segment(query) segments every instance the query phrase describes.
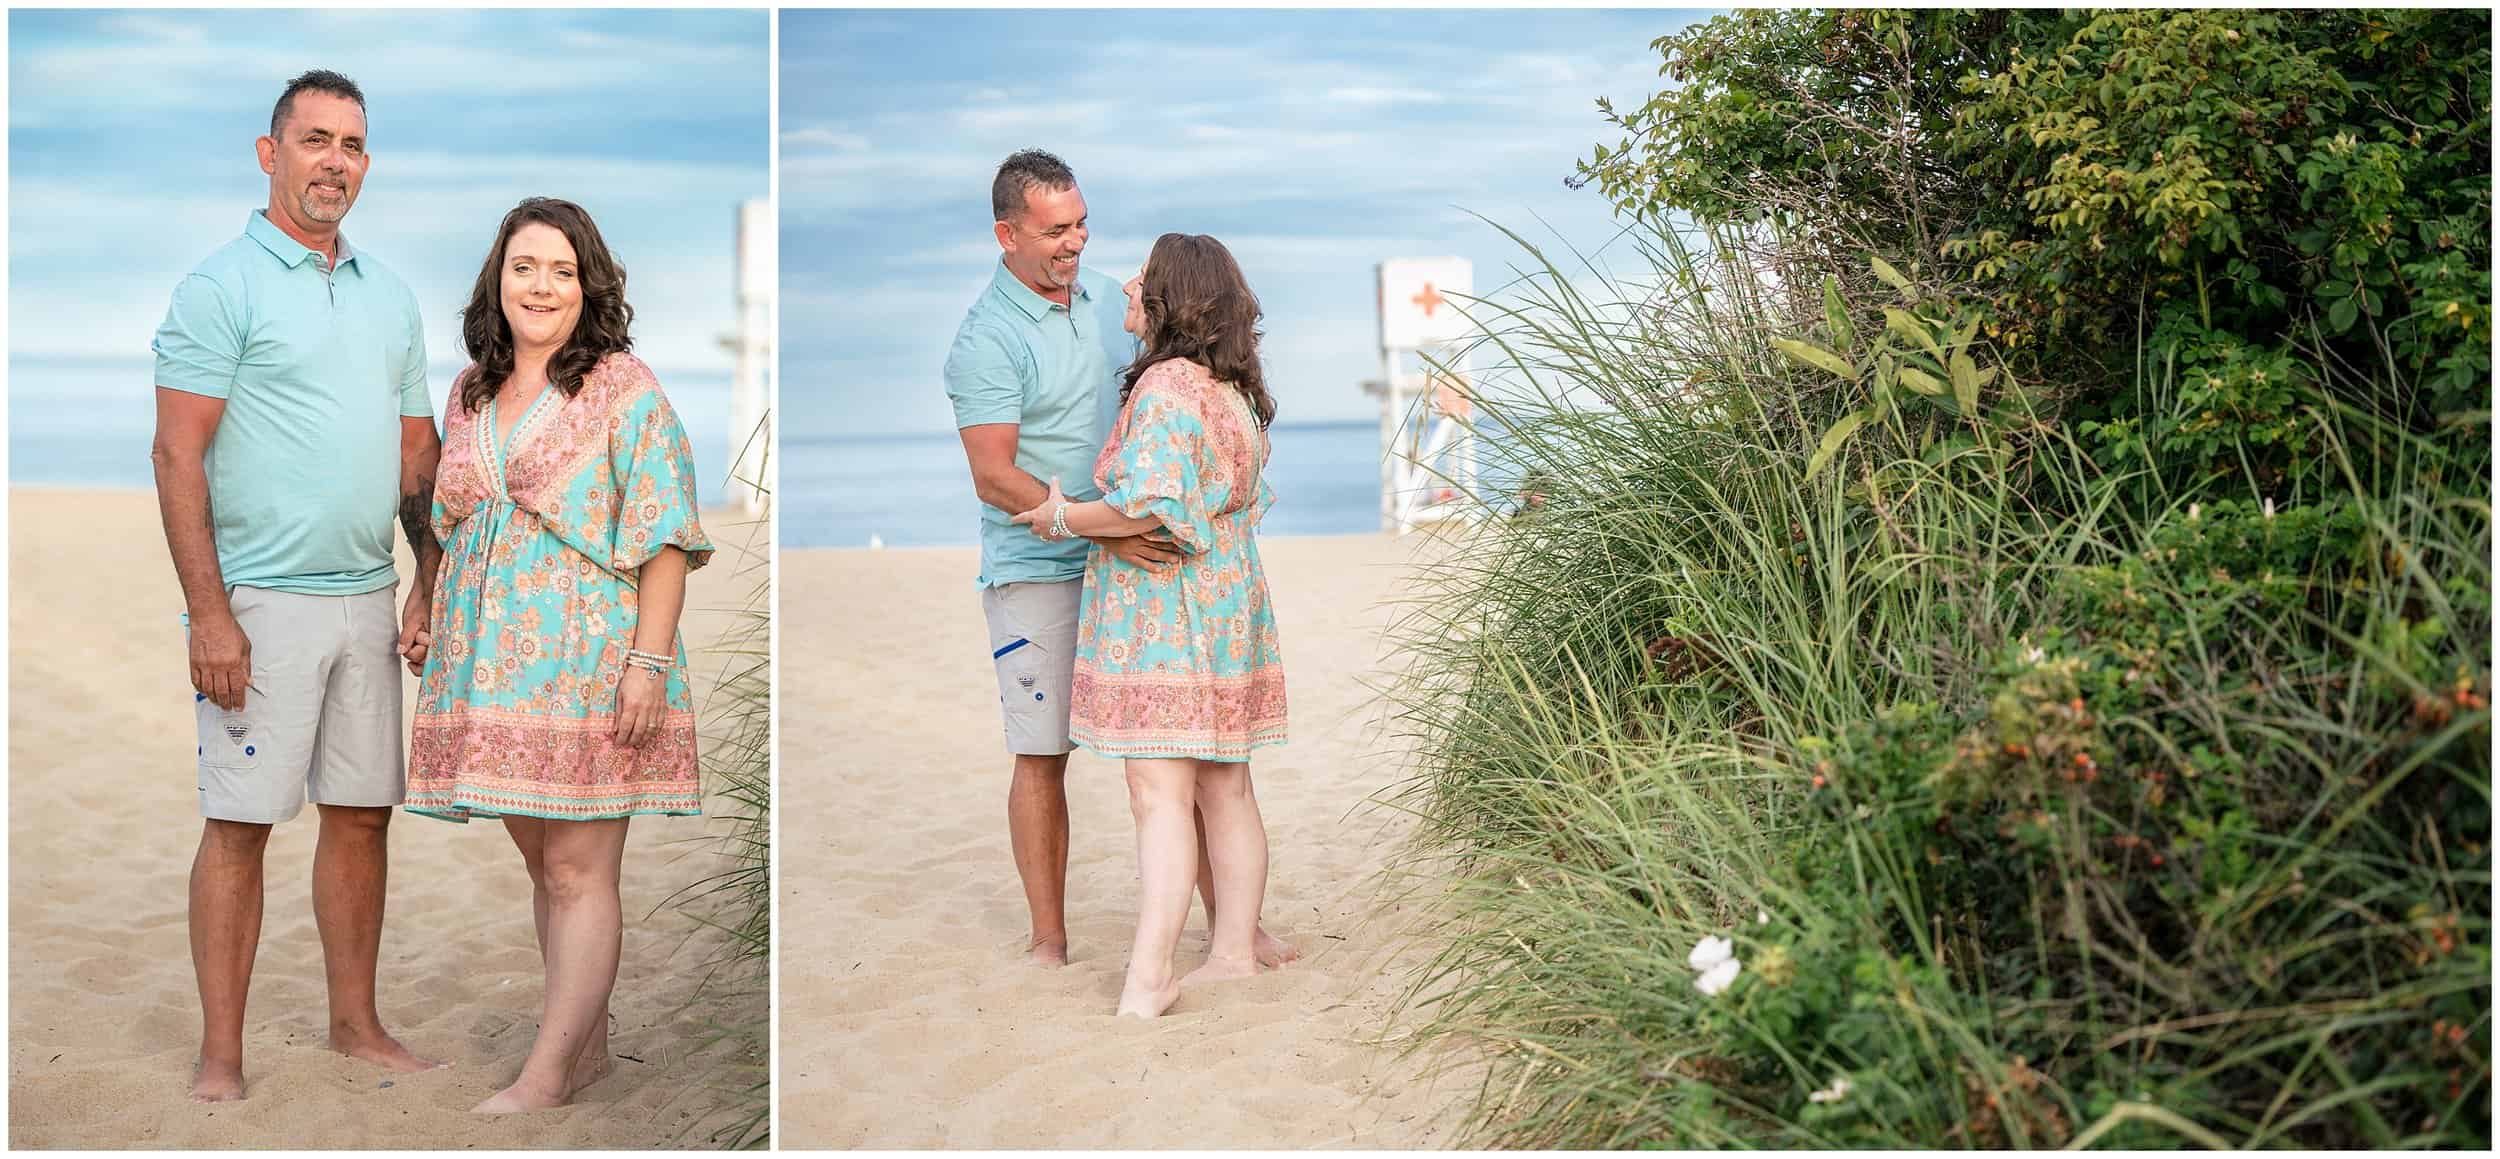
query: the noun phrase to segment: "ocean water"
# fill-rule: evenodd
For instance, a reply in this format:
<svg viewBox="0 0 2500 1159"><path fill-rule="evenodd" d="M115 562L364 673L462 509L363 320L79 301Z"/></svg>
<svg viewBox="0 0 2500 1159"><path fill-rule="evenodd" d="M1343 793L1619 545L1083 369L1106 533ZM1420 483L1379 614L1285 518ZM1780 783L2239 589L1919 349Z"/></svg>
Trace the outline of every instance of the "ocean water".
<svg viewBox="0 0 2500 1159"><path fill-rule="evenodd" d="M781 538L791 547L859 547L876 538L890 546L970 545L978 540L979 510L958 438L952 433L869 437L785 432L780 458ZM1278 500L1259 529L1266 535L1358 534L1380 529L1380 446L1377 422L1323 424L1277 424L1270 432L1272 452L1268 478ZM1479 457L1479 478L1489 491L1505 486L1497 448L1489 448Z"/></svg>
<svg viewBox="0 0 2500 1159"><path fill-rule="evenodd" d="M151 489L155 484L148 454L154 428L153 362L146 360L54 360L11 356L8 376L9 480L12 484ZM660 370L660 380L689 433L704 503L717 502L724 493L729 465L729 373ZM438 417L457 366L436 365L429 373Z"/></svg>
<svg viewBox="0 0 2500 1159"><path fill-rule="evenodd" d="M979 510L960 443L955 434L876 436L786 434L780 455L781 534L792 547L858 547L877 537L890 546L966 545L978 542ZM1376 530L1379 525L1379 452L1377 423L1275 426L1269 481L1279 499L1261 530L1268 534L1339 534Z"/></svg>

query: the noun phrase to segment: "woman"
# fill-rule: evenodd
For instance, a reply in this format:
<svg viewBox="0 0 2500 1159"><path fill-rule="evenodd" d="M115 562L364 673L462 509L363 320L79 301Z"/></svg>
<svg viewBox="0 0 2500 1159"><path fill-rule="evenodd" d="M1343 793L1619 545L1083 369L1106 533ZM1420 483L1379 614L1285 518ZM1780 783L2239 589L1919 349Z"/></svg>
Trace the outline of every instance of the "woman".
<svg viewBox="0 0 2500 1159"><path fill-rule="evenodd" d="M630 816L700 813L693 715L677 628L688 571L707 562L712 549L698 523L690 452L682 428L649 369L631 354L624 274L587 214L571 202L532 197L507 214L463 315L463 342L474 363L456 379L431 517L443 547L431 625L408 649L412 670L422 664L406 808L450 821L498 817L518 849L533 883L533 915L546 978L540 1030L516 1081L475 1109L495 1113L559 1106L610 1069L606 1012L622 940L618 877Z"/></svg>
<svg viewBox="0 0 2500 1159"><path fill-rule="evenodd" d="M1129 285L1125 327L1144 345L1124 374L1120 420L1095 465L1102 500L1071 504L1053 480L1043 504L1013 518L1047 539L1167 532L1184 554L1178 567L1160 575L1094 548L1086 572L1071 708L1071 738L1101 755L1125 758L1141 866L1140 912L1119 1014L1156 1018L1177 999L1182 984L1253 975L1269 848L1250 782L1249 752L1286 739L1286 701L1277 634L1253 532L1272 499L1263 477L1274 408L1257 357L1259 307L1229 252L1212 237L1165 234ZM1202 812L1213 894L1209 959L1186 980L1175 980L1172 958L1198 874L1200 848L1192 810Z"/></svg>

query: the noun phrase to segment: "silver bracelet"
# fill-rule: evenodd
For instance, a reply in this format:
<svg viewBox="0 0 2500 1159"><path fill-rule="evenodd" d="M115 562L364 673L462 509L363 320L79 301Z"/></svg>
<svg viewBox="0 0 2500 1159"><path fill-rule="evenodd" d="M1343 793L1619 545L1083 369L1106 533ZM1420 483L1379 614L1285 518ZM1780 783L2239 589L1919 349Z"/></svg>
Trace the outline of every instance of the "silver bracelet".
<svg viewBox="0 0 2500 1159"><path fill-rule="evenodd" d="M1070 537L1071 533L1066 522L1066 513L1069 503L1064 499L1055 508L1051 526L1052 538L1057 539L1064 539Z"/></svg>

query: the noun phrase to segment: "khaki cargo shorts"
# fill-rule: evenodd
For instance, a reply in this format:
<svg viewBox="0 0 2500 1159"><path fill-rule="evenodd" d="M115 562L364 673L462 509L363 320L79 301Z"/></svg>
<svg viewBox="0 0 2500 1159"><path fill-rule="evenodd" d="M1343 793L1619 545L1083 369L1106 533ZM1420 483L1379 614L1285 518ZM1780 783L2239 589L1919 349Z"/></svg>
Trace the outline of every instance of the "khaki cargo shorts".
<svg viewBox="0 0 2500 1159"><path fill-rule="evenodd" d="M1080 579L1057 582L1023 582L984 588L982 600L997 677L1008 752L1019 755L1062 755L1075 749L1069 738L1070 702L1083 583Z"/></svg>
<svg viewBox="0 0 2500 1159"><path fill-rule="evenodd" d="M399 626L395 588L349 596L321 596L238 586L229 593L229 604L250 643L252 670L243 708L229 712L194 691L198 736L198 792L204 818L253 823L278 823L298 815L307 799L321 805L397 807L405 796L405 753L400 712L404 671L396 654Z"/></svg>

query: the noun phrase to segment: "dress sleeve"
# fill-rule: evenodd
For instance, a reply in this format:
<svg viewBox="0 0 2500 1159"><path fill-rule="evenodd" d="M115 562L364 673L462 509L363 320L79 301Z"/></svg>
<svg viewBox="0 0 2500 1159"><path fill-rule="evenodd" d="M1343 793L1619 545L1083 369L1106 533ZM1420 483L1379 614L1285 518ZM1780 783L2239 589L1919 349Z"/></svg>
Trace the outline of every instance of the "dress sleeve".
<svg viewBox="0 0 2500 1159"><path fill-rule="evenodd" d="M1215 538L1208 497L1202 486L1207 448L1204 418L1192 404L1159 384L1142 378L1133 394L1132 409L1122 441L1103 473L1104 503L1132 518L1152 516L1163 524L1183 552L1197 554L1212 548Z"/></svg>
<svg viewBox="0 0 2500 1159"><path fill-rule="evenodd" d="M686 551L690 570L708 563L714 548L699 523L696 479L689 441L672 407L655 384L629 405L611 436L611 468L617 485L618 503L610 567L621 573L633 573L670 545Z"/></svg>

